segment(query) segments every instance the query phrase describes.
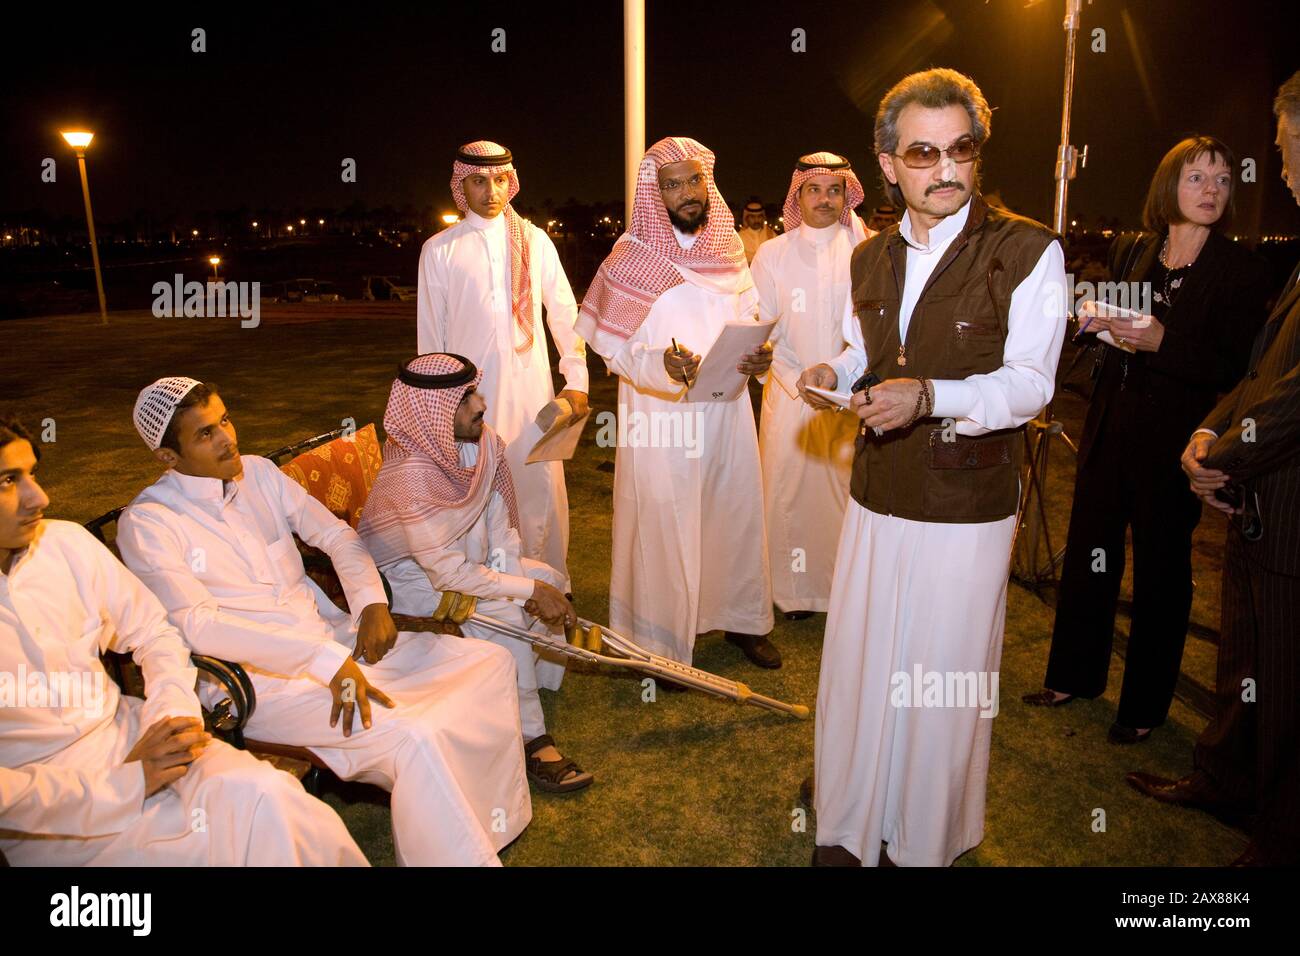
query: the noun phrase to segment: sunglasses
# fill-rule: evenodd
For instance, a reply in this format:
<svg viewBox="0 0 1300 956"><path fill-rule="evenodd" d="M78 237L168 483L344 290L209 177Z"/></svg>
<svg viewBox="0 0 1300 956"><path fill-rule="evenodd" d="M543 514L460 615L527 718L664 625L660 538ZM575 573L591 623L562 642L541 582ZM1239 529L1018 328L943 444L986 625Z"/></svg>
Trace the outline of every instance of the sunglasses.
<svg viewBox="0 0 1300 956"><path fill-rule="evenodd" d="M902 154L893 154L908 167L918 169L934 167L939 162L942 154L946 153L953 162L961 164L972 162L979 154L979 145L971 136L967 135L957 140L945 148L927 144L919 144L908 147Z"/></svg>

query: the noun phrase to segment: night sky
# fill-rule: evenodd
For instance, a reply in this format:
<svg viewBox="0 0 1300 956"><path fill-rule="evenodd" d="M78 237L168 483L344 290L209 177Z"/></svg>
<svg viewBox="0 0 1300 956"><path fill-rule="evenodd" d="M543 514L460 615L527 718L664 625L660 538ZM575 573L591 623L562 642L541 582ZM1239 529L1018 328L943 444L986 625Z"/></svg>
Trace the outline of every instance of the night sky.
<svg viewBox="0 0 1300 956"><path fill-rule="evenodd" d="M0 180L0 213L80 214L72 154L57 136L58 128L83 123L98 133L88 157L97 219L179 216L201 209L428 205L451 209L447 185L453 148L468 139L491 138L513 148L522 183L521 205L622 198L622 4L500 4L404 13L375 4L277 9L212 4L139 18L125 5L39 7L40 17L9 31L2 111L4 175ZM870 155L871 121L882 93L904 73L934 65L952 66L974 77L995 109L992 139L985 152L984 183L1018 212L1049 218L1064 57L1063 0L946 0L705 3L649 0L647 138L690 134L716 151L718 186L735 207L753 192L774 203L784 194L796 155L823 147L847 154L868 182L868 203L879 201L876 164ZM1300 66L1287 3L1256 0L1097 0L1084 8L1083 33L1105 28L1107 51L1090 52L1091 36L1081 36L1072 142L1090 147L1089 164L1071 188L1071 212L1089 222L1102 215L1136 225L1147 183L1162 152L1190 131L1213 133L1258 163L1258 181L1238 193L1238 232L1300 232L1300 214L1279 180L1270 101L1278 84ZM40 183L40 163L48 155L60 161L58 184ZM357 159L358 183L340 182L342 158ZM190 52L193 27L207 29L207 53ZM807 53L791 52L791 30L807 30ZM489 50L494 27L506 30L506 53Z"/></svg>

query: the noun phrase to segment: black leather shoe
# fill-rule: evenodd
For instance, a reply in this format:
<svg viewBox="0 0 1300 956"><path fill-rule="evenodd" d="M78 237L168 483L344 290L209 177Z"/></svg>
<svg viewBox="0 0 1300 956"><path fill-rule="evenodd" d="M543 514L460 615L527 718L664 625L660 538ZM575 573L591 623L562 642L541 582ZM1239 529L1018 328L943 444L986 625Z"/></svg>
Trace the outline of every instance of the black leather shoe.
<svg viewBox="0 0 1300 956"><path fill-rule="evenodd" d="M763 635L750 635L731 632L726 632L726 640L741 649L749 660L757 666L768 669L776 669L781 667L782 663L781 655L775 646Z"/></svg>
<svg viewBox="0 0 1300 956"><path fill-rule="evenodd" d="M811 864L814 867L861 867L861 860L845 848L838 846L816 846L813 852Z"/></svg>
<svg viewBox="0 0 1300 956"><path fill-rule="evenodd" d="M1045 689L1034 693L1022 695L1021 699L1023 703L1032 706L1040 706L1053 707L1062 706L1070 703L1075 699L1074 695L1067 695L1062 698L1057 699L1053 690Z"/></svg>
<svg viewBox="0 0 1300 956"><path fill-rule="evenodd" d="M1152 729L1139 730L1132 728L1126 727L1116 722L1111 725L1108 732L1109 741L1116 744L1125 745L1136 744L1145 742L1151 737Z"/></svg>
<svg viewBox="0 0 1300 956"><path fill-rule="evenodd" d="M812 617L814 612L806 610L784 612L784 619L788 621L798 621L805 620Z"/></svg>
<svg viewBox="0 0 1300 956"><path fill-rule="evenodd" d="M1205 774L1196 771L1177 780L1173 780L1142 772L1134 771L1125 775L1125 782L1145 795L1164 803L1205 811L1233 825L1241 825L1250 814L1247 809L1224 798Z"/></svg>

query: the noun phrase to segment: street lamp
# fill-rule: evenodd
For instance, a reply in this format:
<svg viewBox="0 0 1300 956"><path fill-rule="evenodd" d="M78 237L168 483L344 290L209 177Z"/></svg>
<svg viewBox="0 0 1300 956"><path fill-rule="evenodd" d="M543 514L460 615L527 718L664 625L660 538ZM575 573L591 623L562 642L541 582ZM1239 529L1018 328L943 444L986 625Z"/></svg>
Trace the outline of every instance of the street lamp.
<svg viewBox="0 0 1300 956"><path fill-rule="evenodd" d="M73 148L77 156L87 220L89 238L102 323L107 324L108 320L102 274L97 248L97 242L95 234L85 158L85 152L94 137L94 132L80 130L60 132L69 146Z"/></svg>
<svg viewBox="0 0 1300 956"><path fill-rule="evenodd" d="M213 277L214 281L219 281L218 267L221 262L221 257L213 255L208 260L213 268Z"/></svg>

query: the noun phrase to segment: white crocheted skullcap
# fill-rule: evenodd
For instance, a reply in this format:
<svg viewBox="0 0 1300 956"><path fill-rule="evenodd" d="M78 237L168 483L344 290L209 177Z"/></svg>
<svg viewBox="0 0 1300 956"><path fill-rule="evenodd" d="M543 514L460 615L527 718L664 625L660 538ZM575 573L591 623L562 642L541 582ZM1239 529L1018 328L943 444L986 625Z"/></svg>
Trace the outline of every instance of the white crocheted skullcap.
<svg viewBox="0 0 1300 956"><path fill-rule="evenodd" d="M141 390L134 407L133 417L136 428L150 450L157 450L177 407L193 388L202 383L194 379L176 376L162 378Z"/></svg>

